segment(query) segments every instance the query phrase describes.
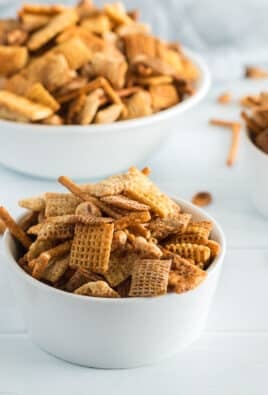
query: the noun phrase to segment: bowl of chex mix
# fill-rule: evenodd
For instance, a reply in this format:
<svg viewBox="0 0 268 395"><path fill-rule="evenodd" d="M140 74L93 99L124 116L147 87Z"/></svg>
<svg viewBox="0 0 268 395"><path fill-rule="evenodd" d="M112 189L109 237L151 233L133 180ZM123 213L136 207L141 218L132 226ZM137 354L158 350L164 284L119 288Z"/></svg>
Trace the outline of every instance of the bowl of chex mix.
<svg viewBox="0 0 268 395"><path fill-rule="evenodd" d="M142 170L132 167L126 173L110 177L96 184L77 184L68 177L62 176L58 181L68 190L61 193L48 192L40 196L20 200L19 205L28 211L16 222L4 207L0 207L0 217L8 229L4 237L7 266L10 272L10 279L22 310L28 331L33 341L43 349L60 358L81 365L103 368L128 368L152 363L176 353L199 338L205 326L210 305L213 299L225 253L225 237L219 225L199 208L178 198L174 199L164 193L150 180L148 167Z"/></svg>
<svg viewBox="0 0 268 395"><path fill-rule="evenodd" d="M138 164L147 159L167 137L171 131L183 129L186 114L205 96L209 86L210 78L206 65L200 57L176 43L165 41L153 35L149 26L141 22L136 11L127 11L121 3L106 4L103 8L99 8L87 0L73 6L24 4L15 19L0 19L0 162L15 170L39 177L54 178L66 172L73 178L103 177L126 169L132 164Z"/></svg>

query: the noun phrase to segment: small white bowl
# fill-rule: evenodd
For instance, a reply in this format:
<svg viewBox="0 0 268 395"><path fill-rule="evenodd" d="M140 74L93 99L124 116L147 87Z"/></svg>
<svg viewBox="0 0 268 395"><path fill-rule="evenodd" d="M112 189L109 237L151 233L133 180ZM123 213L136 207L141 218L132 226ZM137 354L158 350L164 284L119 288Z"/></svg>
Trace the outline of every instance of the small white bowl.
<svg viewBox="0 0 268 395"><path fill-rule="evenodd" d="M220 226L208 215L198 208L178 198L177 201L186 212L192 213L194 220L211 220L214 224L212 238L221 244L221 253L215 260L207 272L207 277L203 283L195 289L180 295L172 294L151 298L102 299L71 294L60 290L55 289L34 279L23 271L16 262L17 252L16 242L9 232L5 234L4 243L8 266L10 270L10 278L32 340L42 349L60 358L73 363L90 367L105 368L128 368L150 364L165 358L181 350L199 338L205 326L210 305L213 299L225 253L225 238Z"/></svg>
<svg viewBox="0 0 268 395"><path fill-rule="evenodd" d="M93 125L85 126L73 125L55 126L26 124L7 121L0 121L0 162L6 166L20 172L45 178L55 178L60 174L66 174L75 179L104 177L108 175L120 172L126 169L131 165L138 165L148 158L169 135L175 129L179 130L184 128L184 120L186 115L207 93L210 83L210 76L206 65L202 59L190 51L185 51L189 57L200 71L200 80L195 94L176 106L153 115L134 120L117 122L106 125Z"/></svg>
<svg viewBox="0 0 268 395"><path fill-rule="evenodd" d="M255 145L251 139L248 132L246 134L246 149L247 161L250 173L251 182L250 184L251 188L251 192L253 203L258 212L268 219L268 184L267 179L268 159L268 155Z"/></svg>

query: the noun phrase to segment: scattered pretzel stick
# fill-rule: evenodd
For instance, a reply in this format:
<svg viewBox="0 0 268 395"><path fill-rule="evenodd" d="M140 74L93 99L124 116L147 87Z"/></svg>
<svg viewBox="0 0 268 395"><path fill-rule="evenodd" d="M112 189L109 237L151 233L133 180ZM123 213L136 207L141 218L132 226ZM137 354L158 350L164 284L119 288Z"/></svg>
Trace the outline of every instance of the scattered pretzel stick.
<svg viewBox="0 0 268 395"><path fill-rule="evenodd" d="M249 66L250 67L246 67L245 73L245 77L248 78L253 79L257 79L268 78L268 71L263 69L259 67L255 67Z"/></svg>
<svg viewBox="0 0 268 395"><path fill-rule="evenodd" d="M214 118L210 120L210 124L215 126L219 126L228 128L232 129L232 127L236 125L237 126L241 126L239 122L231 121L224 120L216 118Z"/></svg>
<svg viewBox="0 0 268 395"><path fill-rule="evenodd" d="M32 243L31 239L27 236L25 232L20 228L5 208L1 206L0 209L0 217L13 236L27 249L29 248Z"/></svg>
<svg viewBox="0 0 268 395"><path fill-rule="evenodd" d="M236 159L237 154L239 145L239 139L241 127L241 125L239 122L223 120L221 119L211 119L209 124L213 125L227 128L231 129L232 133L232 140L230 148L227 159L227 165L231 167L234 163Z"/></svg>
<svg viewBox="0 0 268 395"><path fill-rule="evenodd" d="M238 150L240 137L241 125L234 124L232 128L232 137L230 149L228 154L227 163L228 166L232 166L234 163L236 159Z"/></svg>

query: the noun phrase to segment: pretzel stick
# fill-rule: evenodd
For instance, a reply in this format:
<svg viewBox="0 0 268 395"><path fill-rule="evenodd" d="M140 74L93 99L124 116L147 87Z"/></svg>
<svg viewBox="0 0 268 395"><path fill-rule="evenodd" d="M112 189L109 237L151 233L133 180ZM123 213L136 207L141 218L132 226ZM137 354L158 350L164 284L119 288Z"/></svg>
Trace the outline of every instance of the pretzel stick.
<svg viewBox="0 0 268 395"><path fill-rule="evenodd" d="M232 140L230 149L228 154L227 163L228 166L232 166L234 163L237 155L239 143L239 138L241 126L240 122L222 120L220 119L210 119L210 124L217 126L225 127L231 129L232 133Z"/></svg>
<svg viewBox="0 0 268 395"><path fill-rule="evenodd" d="M64 103L76 98L76 97L81 95L83 94L87 94L97 89L102 87L101 79L100 77L96 79L92 81L91 81L87 84L81 88L76 90L72 91L71 92L58 97L57 100L60 103Z"/></svg>
<svg viewBox="0 0 268 395"><path fill-rule="evenodd" d="M89 194L85 192L76 184L69 178L65 176L61 176L58 178L58 182L65 186L72 193L80 198L85 201L89 201L93 203L101 210L111 217L114 218L119 218L122 216L118 214L111 208L104 203L95 198Z"/></svg>
<svg viewBox="0 0 268 395"><path fill-rule="evenodd" d="M228 166L232 166L234 163L237 156L237 155L239 144L240 135L241 125L234 125L232 128L232 139L230 148L227 160L227 164Z"/></svg>
<svg viewBox="0 0 268 395"><path fill-rule="evenodd" d="M85 201L86 201L89 194L85 192L76 184L68 177L64 176L60 176L58 179L58 182L64 186L72 193L77 196L81 199Z"/></svg>
<svg viewBox="0 0 268 395"><path fill-rule="evenodd" d="M67 94L58 97L57 100L60 103L64 103L69 101L83 94L88 94L93 91L99 88L103 88L106 94L111 100L113 103L117 104L121 104L123 107L122 113L123 112L125 111L125 107L121 100L119 95L118 94L112 87L106 79L102 77L98 77L98 78L90 82L86 85L81 88Z"/></svg>
<svg viewBox="0 0 268 395"><path fill-rule="evenodd" d="M141 89L141 87L137 86L133 86L128 88L123 88L119 90L116 91L119 96L119 97L124 98L122 97L127 97L131 95L140 91Z"/></svg>
<svg viewBox="0 0 268 395"><path fill-rule="evenodd" d="M109 96L111 100L114 104L120 104L122 107L121 113L124 115L126 115L127 111L121 99L117 93L112 87L108 81L104 78L103 77L99 77L100 82L101 86L104 90L108 97Z"/></svg>
<svg viewBox="0 0 268 395"><path fill-rule="evenodd" d="M44 254L48 255L49 257L49 259L55 258L66 254L70 251L72 245L72 241L70 240L69 240L65 242L44 252L40 256Z"/></svg>
<svg viewBox="0 0 268 395"><path fill-rule="evenodd" d="M122 217L123 216L108 205L105 203L92 196L93 197L89 197L89 200L93 203L104 213L110 217L116 219L118 219Z"/></svg>
<svg viewBox="0 0 268 395"><path fill-rule="evenodd" d="M29 248L32 243L32 241L26 234L17 224L7 211L2 205L0 208L0 217L13 236L27 249Z"/></svg>
<svg viewBox="0 0 268 395"><path fill-rule="evenodd" d="M141 87L137 86L132 86L134 87L125 88L115 91L121 99L122 98L128 97L130 96L140 91L141 91ZM100 100L100 106L102 106L108 103L109 102L109 98L105 95Z"/></svg>
<svg viewBox="0 0 268 395"><path fill-rule="evenodd" d="M70 251L72 245L72 241L69 240L65 242L44 252L41 253L38 257L34 259L29 262L29 267L33 269L33 271L32 275L36 278L40 278L51 259L57 258L62 256L66 254Z"/></svg>
<svg viewBox="0 0 268 395"><path fill-rule="evenodd" d="M240 123L232 121L228 121L220 119L218 119L214 118L216 119L211 119L210 122L211 125L220 126L229 128L233 128L235 126L239 126L240 128Z"/></svg>
<svg viewBox="0 0 268 395"><path fill-rule="evenodd" d="M248 78L256 79L267 78L268 76L268 71L265 70L259 67L255 67L249 66L250 67L246 67L245 72L245 77Z"/></svg>

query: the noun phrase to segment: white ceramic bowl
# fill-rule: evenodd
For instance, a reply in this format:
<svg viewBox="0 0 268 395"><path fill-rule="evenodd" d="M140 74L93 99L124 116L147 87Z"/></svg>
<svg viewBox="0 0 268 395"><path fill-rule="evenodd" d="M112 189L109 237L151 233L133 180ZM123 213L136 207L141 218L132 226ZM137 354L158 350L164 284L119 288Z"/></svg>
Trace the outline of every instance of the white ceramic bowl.
<svg viewBox="0 0 268 395"><path fill-rule="evenodd" d="M151 155L172 131L184 129L184 120L190 111L207 93L210 83L210 78L208 70L203 60L192 52L185 51L200 71L201 75L196 94L177 105L169 109L150 116L134 120L117 122L109 125L96 125L82 126L76 125L54 126L26 124L6 121L0 121L0 162L6 166L20 172L35 176L47 178L55 178L61 173L77 179L86 178L99 178L125 170L131 165L139 165Z"/></svg>
<svg viewBox="0 0 268 395"><path fill-rule="evenodd" d="M225 237L219 225L208 215L201 210L178 198L177 202L182 206L184 210L193 214L193 218L197 220L210 220L214 222L213 239L221 243L222 251L208 270L208 275L205 281L196 289L179 295L175 294L168 294L160 297L146 298L105 299L81 296L67 293L48 286L34 279L25 273L15 261L17 253L16 243L12 236L7 232L4 238L4 243L7 260L7 264L10 269L10 279L32 340L42 349L58 357L70 362L91 367L106 368L127 368L150 364L167 357L179 351L197 339L201 334L205 326L210 305L212 301L225 253Z"/></svg>
<svg viewBox="0 0 268 395"><path fill-rule="evenodd" d="M268 219L268 184L267 179L268 159L268 155L255 145L250 138L248 131L246 134L246 149L247 161L250 173L251 183L250 181L251 192L253 203L257 210L264 216Z"/></svg>

